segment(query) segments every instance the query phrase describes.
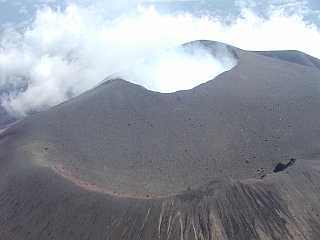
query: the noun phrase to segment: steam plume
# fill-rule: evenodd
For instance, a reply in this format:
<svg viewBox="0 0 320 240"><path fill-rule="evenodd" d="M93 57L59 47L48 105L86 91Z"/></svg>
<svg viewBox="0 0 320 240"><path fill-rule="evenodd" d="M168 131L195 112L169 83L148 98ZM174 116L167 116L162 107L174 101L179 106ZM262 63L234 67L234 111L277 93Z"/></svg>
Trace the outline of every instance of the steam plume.
<svg viewBox="0 0 320 240"><path fill-rule="evenodd" d="M47 7L39 9L34 20L24 30L7 29L2 33L0 44L0 87L3 91L1 101L2 105L12 114L20 116L30 112L45 109L77 95L91 88L110 75L117 75L152 90L163 92L171 92L183 89L189 89L199 84L212 79L219 74L233 67L237 62L227 54L224 61L217 59L201 48L197 49L191 54L177 47L186 42L201 39L217 40L246 49L256 50L295 49L320 57L320 34L316 25L306 22L300 12L287 15L282 11L272 10L266 18L260 17L248 9L243 9L241 15L231 23L227 24L212 16L194 16L188 13L170 14L161 14L153 7L139 7L134 11L111 18L94 7L87 8L73 2L64 9L55 9Z"/></svg>

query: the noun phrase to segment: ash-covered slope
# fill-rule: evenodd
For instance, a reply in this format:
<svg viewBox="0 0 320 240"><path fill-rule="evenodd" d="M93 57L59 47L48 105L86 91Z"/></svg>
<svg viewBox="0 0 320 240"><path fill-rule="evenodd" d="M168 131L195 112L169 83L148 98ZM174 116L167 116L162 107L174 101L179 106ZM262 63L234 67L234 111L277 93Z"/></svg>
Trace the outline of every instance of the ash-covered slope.
<svg viewBox="0 0 320 240"><path fill-rule="evenodd" d="M292 50L289 50L285 51L268 51L262 52L264 51L258 52L255 53L261 54L266 56L275 58L286 61L303 65L313 67L320 69L320 60L309 55L298 51Z"/></svg>
<svg viewBox="0 0 320 240"><path fill-rule="evenodd" d="M320 239L320 191L319 187L320 115L319 68L277 57L269 57L270 53L248 52L228 46L238 58L238 66L214 79L191 90L167 94L156 93L122 80L109 81L82 95L47 111L27 118L2 133L0 147L0 235L5 239L53 239L66 240L77 239L239 239ZM215 51L217 42L201 42Z"/></svg>

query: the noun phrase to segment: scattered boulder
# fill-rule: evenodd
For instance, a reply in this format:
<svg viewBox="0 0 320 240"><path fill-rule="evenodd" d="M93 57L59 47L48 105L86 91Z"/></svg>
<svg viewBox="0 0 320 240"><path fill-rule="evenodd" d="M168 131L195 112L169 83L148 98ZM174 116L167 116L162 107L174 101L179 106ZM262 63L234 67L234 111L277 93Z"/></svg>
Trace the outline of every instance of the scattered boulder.
<svg viewBox="0 0 320 240"><path fill-rule="evenodd" d="M287 169L287 168L292 166L296 161L296 159L292 158L291 158L289 162L286 164L280 163L279 162L276 166L273 171L275 173L281 172Z"/></svg>

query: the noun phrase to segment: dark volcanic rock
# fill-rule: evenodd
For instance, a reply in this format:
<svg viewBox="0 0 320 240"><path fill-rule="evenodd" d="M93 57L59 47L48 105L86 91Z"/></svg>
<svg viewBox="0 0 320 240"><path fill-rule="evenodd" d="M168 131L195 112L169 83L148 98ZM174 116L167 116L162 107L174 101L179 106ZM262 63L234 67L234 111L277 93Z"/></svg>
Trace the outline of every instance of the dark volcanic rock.
<svg viewBox="0 0 320 240"><path fill-rule="evenodd" d="M291 159L287 164L279 163L277 164L273 171L274 173L281 172L285 170L289 167L293 165L296 161L296 159Z"/></svg>
<svg viewBox="0 0 320 240"><path fill-rule="evenodd" d="M0 239L25 240L30 239L89 240L112 239L144 240L159 239L173 240L180 239L197 240L204 239L239 240L262 239L320 239L319 140L320 118L319 70L316 66L299 61L307 55L300 53L296 56L270 52L261 53L244 51L227 45L238 59L238 65L233 69L191 90L167 94L156 93L122 80L109 81L82 95L47 111L30 116L0 134ZM285 162L291 155L300 160L282 174L276 174L272 171L279 162ZM205 47L217 50L217 43L204 41Z"/></svg>

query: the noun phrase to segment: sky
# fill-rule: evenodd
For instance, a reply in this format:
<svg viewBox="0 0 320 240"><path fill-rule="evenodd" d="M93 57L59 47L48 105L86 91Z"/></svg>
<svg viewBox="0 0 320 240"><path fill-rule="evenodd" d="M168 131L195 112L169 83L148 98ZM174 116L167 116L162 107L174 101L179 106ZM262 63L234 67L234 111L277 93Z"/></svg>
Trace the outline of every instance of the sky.
<svg viewBox="0 0 320 240"><path fill-rule="evenodd" d="M54 7L66 8L67 4L72 2L82 5L99 5L106 9L108 15L118 14L122 11L128 11L128 9L133 8L138 4L149 5L155 5L160 12L189 12L195 14L207 14L218 15L223 18L227 16L235 17L239 15L243 6L250 6L256 13L265 14L268 9L272 6L277 7L285 7L289 10L294 11L296 6L308 8L308 13L305 14L305 17L314 22L320 23L319 10L320 12L320 1L316 0L262 0L258 1L250 0L177 0L179 1L171 0L110 0L90 0L37 0L0 0L0 23L4 24L15 23L30 19L30 17L34 16L37 9L42 6L47 5Z"/></svg>
<svg viewBox="0 0 320 240"><path fill-rule="evenodd" d="M109 1L103 0L22 0L0 0L0 103L11 115L24 116L32 112L44 110L78 95L94 87L106 79L118 77L143 86L150 90L168 93L192 88L211 79L235 66L238 62L224 49L220 49L221 53L218 58L210 54L199 45L190 50L180 47L183 43L202 39L219 41L248 50L279 50L292 49L301 51L320 58L320 2L313 0L267 0L263 1L241 0L158 1L126 0Z"/></svg>

